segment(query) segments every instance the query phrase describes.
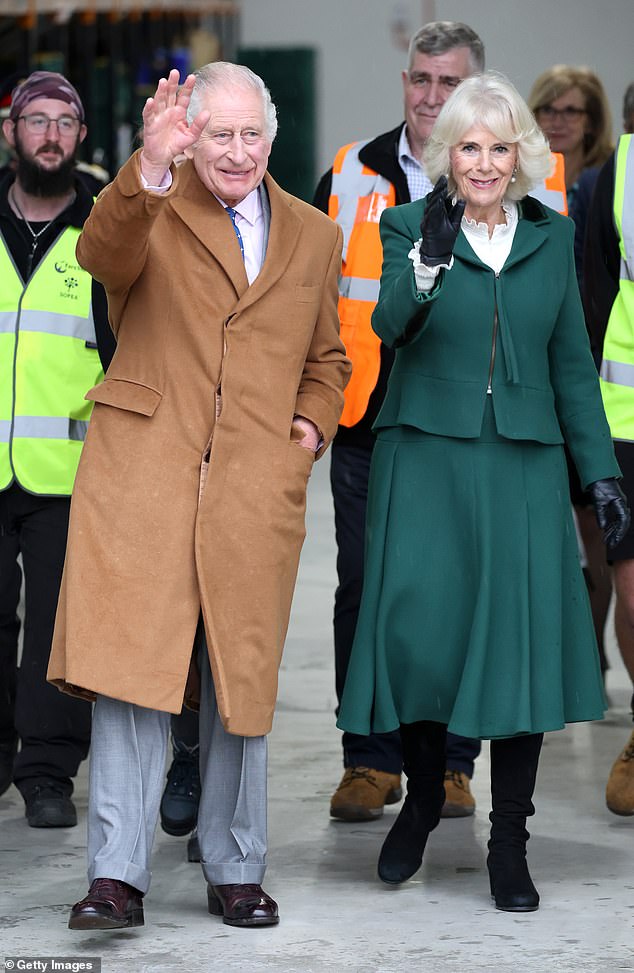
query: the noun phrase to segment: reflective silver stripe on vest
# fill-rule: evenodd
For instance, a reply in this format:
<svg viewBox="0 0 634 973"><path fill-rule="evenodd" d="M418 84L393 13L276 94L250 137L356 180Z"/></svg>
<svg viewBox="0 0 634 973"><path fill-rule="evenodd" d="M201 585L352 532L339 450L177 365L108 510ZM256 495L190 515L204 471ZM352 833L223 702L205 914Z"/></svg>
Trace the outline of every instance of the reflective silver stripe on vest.
<svg viewBox="0 0 634 973"><path fill-rule="evenodd" d="M0 312L0 333L14 333L16 329L17 312L14 310L12 311L8 311Z"/></svg>
<svg viewBox="0 0 634 973"><path fill-rule="evenodd" d="M376 304L379 296L380 281L375 279L341 276L339 282L339 292L341 296L353 300L367 301Z"/></svg>
<svg viewBox="0 0 634 973"><path fill-rule="evenodd" d="M625 260L621 256L620 279L634 282L634 206L625 204L620 215L621 223L621 238L626 256ZM628 146L625 170L625 177L623 189L623 197L624 201L634 200L634 137L630 137Z"/></svg>
<svg viewBox="0 0 634 973"><path fill-rule="evenodd" d="M359 197L368 196L375 192L387 195L391 190L391 183L378 173L363 173L363 164L358 157L360 151L371 140L365 140L353 144L348 150L344 158L340 173L332 173L331 190L331 195L338 197L340 204L336 218L336 222L341 226L344 237L342 258L344 262L347 257L347 250L351 234L355 224Z"/></svg>
<svg viewBox="0 0 634 973"><path fill-rule="evenodd" d="M11 426L10 420L0 420L0 443L8 443Z"/></svg>
<svg viewBox="0 0 634 973"><path fill-rule="evenodd" d="M603 380L618 385L634 388L634 365L626 363L608 360L604 359L601 364L600 375Z"/></svg>
<svg viewBox="0 0 634 973"><path fill-rule="evenodd" d="M88 318L71 315L61 314L49 311L28 309L22 308L20 315L20 330L45 333L61 336L76 338L85 341L95 342L95 333L92 315L92 307ZM12 319L15 321L15 314Z"/></svg>
<svg viewBox="0 0 634 973"><path fill-rule="evenodd" d="M564 203L563 194L556 190L547 189L543 182L530 189L530 195L561 214L564 208Z"/></svg>
<svg viewBox="0 0 634 973"><path fill-rule="evenodd" d="M69 439L83 441L85 436L88 423L63 417L16 416L14 420L13 433L13 438L59 439L64 440Z"/></svg>

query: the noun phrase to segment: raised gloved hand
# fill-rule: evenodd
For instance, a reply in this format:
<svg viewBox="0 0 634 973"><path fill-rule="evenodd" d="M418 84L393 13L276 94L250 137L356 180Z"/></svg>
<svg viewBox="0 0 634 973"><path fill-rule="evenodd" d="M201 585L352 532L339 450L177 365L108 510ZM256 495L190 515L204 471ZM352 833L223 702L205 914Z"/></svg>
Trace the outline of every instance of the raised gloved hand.
<svg viewBox="0 0 634 973"><path fill-rule="evenodd" d="M454 204L447 194L447 178L443 174L436 183L428 197L421 225L420 259L425 265L432 267L442 264L449 264L466 204L464 200L459 200Z"/></svg>
<svg viewBox="0 0 634 973"><path fill-rule="evenodd" d="M603 532L603 537L607 546L611 548L616 546L624 537L627 532L630 522L630 514L627 499L615 478L606 478L592 483L588 486L598 523Z"/></svg>

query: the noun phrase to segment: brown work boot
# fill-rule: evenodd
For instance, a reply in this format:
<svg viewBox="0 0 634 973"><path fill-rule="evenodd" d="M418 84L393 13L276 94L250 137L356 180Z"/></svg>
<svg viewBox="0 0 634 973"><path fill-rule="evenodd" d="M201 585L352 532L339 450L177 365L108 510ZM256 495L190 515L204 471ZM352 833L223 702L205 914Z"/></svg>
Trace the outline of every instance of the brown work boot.
<svg viewBox="0 0 634 973"><path fill-rule="evenodd" d="M634 815L634 730L628 743L613 765L609 776L606 788L606 801L608 809L617 815L630 816Z"/></svg>
<svg viewBox="0 0 634 973"><path fill-rule="evenodd" d="M454 770L446 770L444 778L445 800L441 812L441 818L449 818L470 816L474 814L476 803L470 789L470 779L465 773Z"/></svg>
<svg viewBox="0 0 634 973"><path fill-rule="evenodd" d="M400 774L391 774L363 766L347 768L338 787L331 800L330 815L341 820L356 822L376 819L382 816L385 804L394 804L401 800L402 795Z"/></svg>

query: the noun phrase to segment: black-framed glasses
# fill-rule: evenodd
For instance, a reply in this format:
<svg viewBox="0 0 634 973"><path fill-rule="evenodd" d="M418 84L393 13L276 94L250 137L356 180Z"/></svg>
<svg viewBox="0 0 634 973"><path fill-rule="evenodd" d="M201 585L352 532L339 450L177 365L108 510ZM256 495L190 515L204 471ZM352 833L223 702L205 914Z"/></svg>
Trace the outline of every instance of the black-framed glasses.
<svg viewBox="0 0 634 973"><path fill-rule="evenodd" d="M559 117L568 122L576 121L586 114L586 110L578 107L568 106L562 109L557 109L552 106L541 106L536 110L536 114L547 120L554 120Z"/></svg>
<svg viewBox="0 0 634 973"><path fill-rule="evenodd" d="M57 126L58 131L60 135L74 135L78 133L81 126L81 122L77 117L69 115L63 115L57 118L52 118L44 114L38 113L18 116L16 121L23 120L25 126L27 131L32 134L46 134L53 123Z"/></svg>

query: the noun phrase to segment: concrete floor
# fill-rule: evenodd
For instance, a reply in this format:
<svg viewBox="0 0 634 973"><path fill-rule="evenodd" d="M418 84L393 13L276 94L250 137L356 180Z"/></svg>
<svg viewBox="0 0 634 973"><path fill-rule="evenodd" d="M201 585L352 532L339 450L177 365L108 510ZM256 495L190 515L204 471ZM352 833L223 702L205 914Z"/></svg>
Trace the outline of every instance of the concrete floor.
<svg viewBox="0 0 634 973"><path fill-rule="evenodd" d="M269 859L266 888L280 902L281 924L274 928L243 930L231 928L206 913L205 891L199 867L185 861L185 840L157 833L153 885L146 899L146 927L117 933L70 932L66 926L70 904L85 894L86 767L80 773L75 791L80 820L77 828L52 831L27 828L20 796L13 787L0 800L0 857L3 879L0 895L0 956L101 957L103 973L193 973L197 971L278 971L282 973L399 973L411 970L439 973L609 973L634 970L634 818L615 817L604 806L604 786L610 766L630 735L628 680L613 644L608 689L612 704L607 720L549 735L543 752L529 852L532 875L543 896L538 913L514 915L495 911L488 893L485 858L488 823L488 753L485 745L472 785L478 802L475 818L443 821L430 839L423 868L409 884L394 890L382 886L374 873L378 851L397 809L390 808L381 820L360 826L334 822L328 816L329 798L341 775L339 734L334 725L331 619L335 578L333 529L326 460L316 466L310 488L307 538L281 677L278 710L270 742Z"/></svg>

